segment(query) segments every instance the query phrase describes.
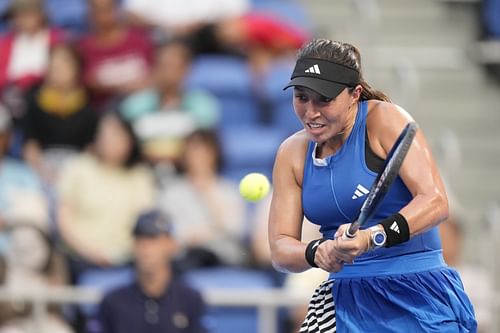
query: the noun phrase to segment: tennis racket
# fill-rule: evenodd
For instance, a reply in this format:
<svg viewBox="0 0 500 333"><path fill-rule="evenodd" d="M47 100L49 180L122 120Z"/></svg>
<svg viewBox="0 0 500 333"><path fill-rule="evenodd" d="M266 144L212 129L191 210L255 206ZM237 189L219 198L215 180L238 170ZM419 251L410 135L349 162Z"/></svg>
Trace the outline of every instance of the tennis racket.
<svg viewBox="0 0 500 333"><path fill-rule="evenodd" d="M386 159L383 170L378 174L360 210L360 212L355 222L351 224L348 230L346 230L345 236L349 238L353 238L358 230L362 226L373 216L398 174L402 164L409 150L418 128L417 122L409 122L401 133L393 146Z"/></svg>

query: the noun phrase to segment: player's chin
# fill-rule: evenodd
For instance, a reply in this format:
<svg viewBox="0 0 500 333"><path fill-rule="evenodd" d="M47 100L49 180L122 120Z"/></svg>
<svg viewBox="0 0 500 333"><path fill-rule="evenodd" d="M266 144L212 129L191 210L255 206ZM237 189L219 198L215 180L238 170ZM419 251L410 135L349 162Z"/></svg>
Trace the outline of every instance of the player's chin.
<svg viewBox="0 0 500 333"><path fill-rule="evenodd" d="M321 144L327 141L328 137L326 134L322 133L312 133L306 130L306 134L307 133L310 140L319 144Z"/></svg>

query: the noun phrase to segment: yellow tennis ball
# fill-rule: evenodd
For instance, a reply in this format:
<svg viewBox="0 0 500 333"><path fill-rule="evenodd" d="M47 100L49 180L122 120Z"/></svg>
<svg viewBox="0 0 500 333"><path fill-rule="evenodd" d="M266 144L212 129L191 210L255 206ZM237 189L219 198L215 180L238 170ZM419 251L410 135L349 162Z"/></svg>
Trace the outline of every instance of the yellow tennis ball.
<svg viewBox="0 0 500 333"><path fill-rule="evenodd" d="M239 191L241 196L246 200L252 202L256 202L262 199L269 193L270 187L270 183L268 179L265 175L258 173L250 173L241 179L239 186Z"/></svg>

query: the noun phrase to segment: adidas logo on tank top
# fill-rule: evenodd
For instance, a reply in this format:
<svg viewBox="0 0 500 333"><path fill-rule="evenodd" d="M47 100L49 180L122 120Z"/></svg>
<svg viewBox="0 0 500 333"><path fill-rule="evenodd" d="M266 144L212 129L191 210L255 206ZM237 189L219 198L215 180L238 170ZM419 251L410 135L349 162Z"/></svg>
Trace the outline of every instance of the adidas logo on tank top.
<svg viewBox="0 0 500 333"><path fill-rule="evenodd" d="M364 185L358 184L356 189L353 194L352 197L353 200L358 199L369 193L369 192L370 191L363 186Z"/></svg>

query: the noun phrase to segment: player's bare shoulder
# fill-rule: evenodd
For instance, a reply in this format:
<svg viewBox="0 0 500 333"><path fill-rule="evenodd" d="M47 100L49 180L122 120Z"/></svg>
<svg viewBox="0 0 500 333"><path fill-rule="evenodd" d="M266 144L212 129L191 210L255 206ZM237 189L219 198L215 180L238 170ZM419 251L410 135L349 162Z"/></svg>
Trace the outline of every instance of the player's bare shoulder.
<svg viewBox="0 0 500 333"><path fill-rule="evenodd" d="M307 145L309 140L307 134L303 129L293 134L283 141L280 146L278 152L279 155L284 155L289 158L294 159L299 158L303 159L307 150Z"/></svg>
<svg viewBox="0 0 500 333"><path fill-rule="evenodd" d="M291 168L298 182L301 183L302 177L305 158L307 151L309 139L307 134L303 129L293 134L283 141L278 150L276 159L276 163L275 168L278 164L280 168Z"/></svg>
<svg viewBox="0 0 500 333"><path fill-rule="evenodd" d="M402 107L394 103L376 100L369 100L368 103L368 114L366 120L367 126L369 131L383 131L390 127L396 126L397 127L404 127L404 124L413 120L412 116Z"/></svg>
<svg viewBox="0 0 500 333"><path fill-rule="evenodd" d="M368 103L368 114L366 120L367 133L369 138L370 146L373 152L378 156L385 158L389 149L394 144L394 140L408 123L414 120L409 113L401 107L393 103L375 100L370 100Z"/></svg>

